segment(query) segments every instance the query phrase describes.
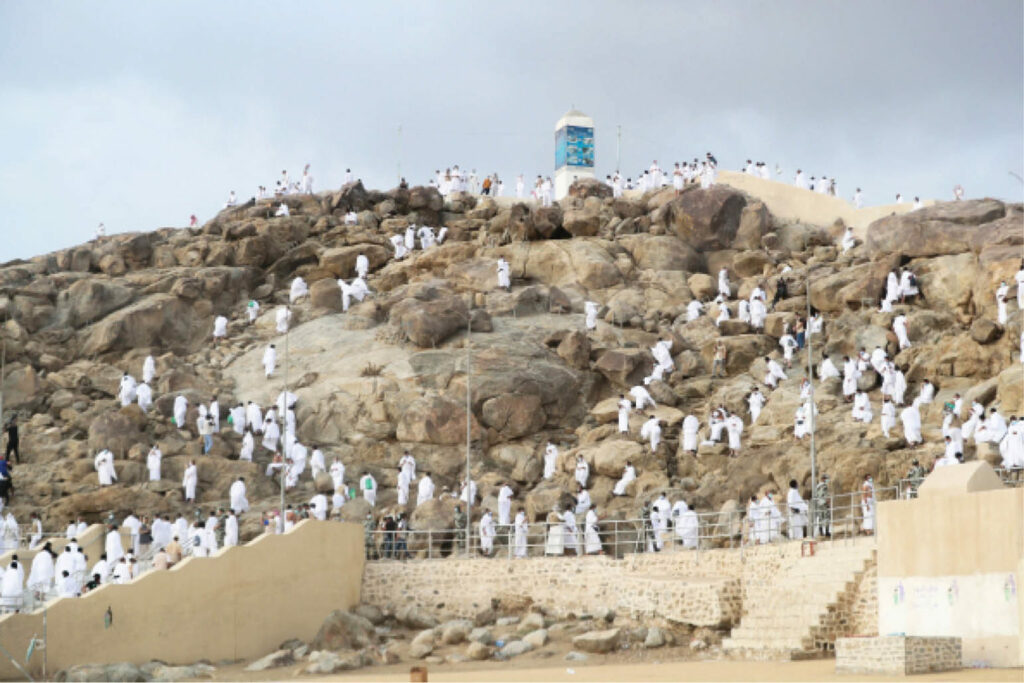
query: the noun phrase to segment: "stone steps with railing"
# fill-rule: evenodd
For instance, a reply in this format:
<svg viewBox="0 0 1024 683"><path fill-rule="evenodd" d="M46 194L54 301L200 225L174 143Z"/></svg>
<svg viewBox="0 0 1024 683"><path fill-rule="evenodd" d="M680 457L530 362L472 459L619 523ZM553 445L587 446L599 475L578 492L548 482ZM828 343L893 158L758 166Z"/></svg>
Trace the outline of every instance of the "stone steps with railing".
<svg viewBox="0 0 1024 683"><path fill-rule="evenodd" d="M799 558L773 582L745 586L744 616L723 644L725 650L746 656L789 658L822 650L822 634L845 594L855 589L860 577L874 561L875 547L872 539L865 539L849 545L820 544L815 555Z"/></svg>

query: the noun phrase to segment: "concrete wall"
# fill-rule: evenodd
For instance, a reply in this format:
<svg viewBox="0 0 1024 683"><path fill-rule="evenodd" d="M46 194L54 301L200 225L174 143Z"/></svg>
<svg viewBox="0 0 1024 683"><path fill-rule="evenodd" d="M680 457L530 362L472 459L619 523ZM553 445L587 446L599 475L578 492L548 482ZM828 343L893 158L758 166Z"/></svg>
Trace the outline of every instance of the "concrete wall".
<svg viewBox="0 0 1024 683"><path fill-rule="evenodd" d="M913 208L912 197L903 203L866 207L858 209L847 199L822 194L796 187L790 183L766 180L739 172L719 171L716 182L741 190L761 200L776 219L826 226L833 224L840 217L847 226L853 226L855 235L863 240L869 223L885 216L910 212ZM842 191L850 197L853 193L854 187L844 187ZM924 205L933 205L935 200L925 200Z"/></svg>
<svg viewBox="0 0 1024 683"><path fill-rule="evenodd" d="M154 658L180 665L207 658L212 661L253 658L267 654L288 638L312 639L330 610L349 608L358 603L363 565L363 531L360 525L305 521L288 534L260 537L246 545L222 550L213 558L190 558L169 571L152 571L127 585L107 585L83 597L52 601L47 612L47 668L49 675L75 664L128 661L141 664ZM33 635L43 636L42 610L31 614L13 614L0 619L0 643L17 656L23 656ZM0 658L0 678L7 680L24 678L5 658ZM29 672L41 673L42 655L34 654ZM113 614L113 626L104 629L104 615L109 606Z"/></svg>
<svg viewBox="0 0 1024 683"><path fill-rule="evenodd" d="M86 529L85 533L77 537L78 542L87 558L89 568L98 561L100 556L105 550L106 528L103 524L93 524ZM9 565L14 555L18 556L19 562L25 566L25 573L27 578L32 562L39 549L30 550L26 548L21 549L0 554L0 566L5 567ZM67 543L67 539L63 536L56 536L52 537L44 537L43 543L50 542L52 550L58 554L62 552ZM131 547L130 534L127 530L121 529L122 546L127 550Z"/></svg>
<svg viewBox="0 0 1024 683"><path fill-rule="evenodd" d="M961 493L955 492L955 482L940 482L947 485L922 487L920 499L880 503L878 511L878 571L879 635L902 634L917 636L961 636L965 666L977 662L992 666L1019 666L1024 664L1021 625L1024 620L1024 596L1020 591L1024 570L1024 488L967 491L979 480L976 468L988 465L973 464L939 470L945 478L958 474L963 479Z"/></svg>
<svg viewBox="0 0 1024 683"><path fill-rule="evenodd" d="M836 641L836 673L850 675L877 675L898 676L958 670L962 667L962 646L960 638L894 637L842 638Z"/></svg>

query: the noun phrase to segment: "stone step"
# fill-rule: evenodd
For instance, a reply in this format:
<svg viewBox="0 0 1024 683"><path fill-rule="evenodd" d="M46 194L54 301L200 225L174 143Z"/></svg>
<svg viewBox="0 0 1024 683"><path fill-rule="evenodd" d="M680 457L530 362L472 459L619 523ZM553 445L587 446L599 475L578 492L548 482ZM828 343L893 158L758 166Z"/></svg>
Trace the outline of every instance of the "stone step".
<svg viewBox="0 0 1024 683"><path fill-rule="evenodd" d="M730 638L722 640L722 647L726 650L773 650L788 653L794 650L805 650L813 647L813 638L766 638L762 637L752 638Z"/></svg>

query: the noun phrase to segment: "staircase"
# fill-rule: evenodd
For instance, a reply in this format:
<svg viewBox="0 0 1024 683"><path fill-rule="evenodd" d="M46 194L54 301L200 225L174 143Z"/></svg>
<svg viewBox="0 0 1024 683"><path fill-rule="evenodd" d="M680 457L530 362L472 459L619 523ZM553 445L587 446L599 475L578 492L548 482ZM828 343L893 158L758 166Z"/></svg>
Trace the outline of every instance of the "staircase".
<svg viewBox="0 0 1024 683"><path fill-rule="evenodd" d="M773 582L745 581L743 616L739 624L722 644L726 651L753 658L794 659L823 654L833 648L836 637L848 634L842 632L848 616L836 613L849 604L848 595L856 590L859 579L875 562L876 549L874 538L863 538L848 542L833 542L819 543L814 556L796 558L788 569L781 568Z"/></svg>

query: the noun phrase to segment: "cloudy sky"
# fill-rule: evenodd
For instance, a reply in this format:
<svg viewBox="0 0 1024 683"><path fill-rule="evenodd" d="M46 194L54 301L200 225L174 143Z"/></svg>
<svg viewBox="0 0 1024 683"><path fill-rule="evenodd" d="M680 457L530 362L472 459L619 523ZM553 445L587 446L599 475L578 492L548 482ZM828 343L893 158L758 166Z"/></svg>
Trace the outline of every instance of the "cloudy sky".
<svg viewBox="0 0 1024 683"><path fill-rule="evenodd" d="M843 196L862 186L868 204L887 203L895 193L947 199L958 182L969 195L1021 200L1024 185L1009 172L1024 176L1024 14L1020 0L712 2L317 2L61 2L7 0L0 4L0 262L39 254L87 240L101 220L111 233L185 225L191 212L204 220L214 215L232 189L247 198L286 168L295 176L310 162L318 189L340 186L346 166L372 187L391 188L400 170L413 183L425 182L435 168L454 164L502 175L552 173L554 122L573 105L596 121L597 171L602 176L615 170L617 126L621 126L621 168L631 176L656 157L663 165L713 151L724 168L737 169L747 157L781 165L788 180L796 168L836 177Z"/></svg>

